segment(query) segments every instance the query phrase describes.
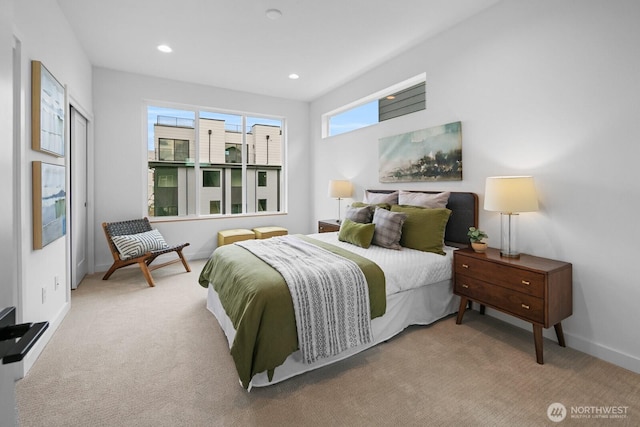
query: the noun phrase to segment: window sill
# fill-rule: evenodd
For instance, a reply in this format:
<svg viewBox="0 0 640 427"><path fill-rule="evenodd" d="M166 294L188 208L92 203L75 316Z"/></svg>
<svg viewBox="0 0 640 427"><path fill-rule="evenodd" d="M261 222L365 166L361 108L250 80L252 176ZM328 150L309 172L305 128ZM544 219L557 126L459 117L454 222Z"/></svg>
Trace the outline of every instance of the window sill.
<svg viewBox="0 0 640 427"><path fill-rule="evenodd" d="M288 215L288 212L268 212L264 213L254 213L236 214L214 215L209 215L174 217L148 217L151 224L176 222L191 221L214 220L236 219L261 217L280 216Z"/></svg>

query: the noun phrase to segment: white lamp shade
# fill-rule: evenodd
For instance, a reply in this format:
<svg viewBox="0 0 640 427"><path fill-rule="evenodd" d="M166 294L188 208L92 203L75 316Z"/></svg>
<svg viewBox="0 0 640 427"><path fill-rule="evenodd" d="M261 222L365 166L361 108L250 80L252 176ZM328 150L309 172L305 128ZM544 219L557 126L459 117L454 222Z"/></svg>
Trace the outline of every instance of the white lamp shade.
<svg viewBox="0 0 640 427"><path fill-rule="evenodd" d="M353 192L353 187L351 182L347 180L331 180L329 183L328 195L332 198L338 198L338 199L351 197Z"/></svg>
<svg viewBox="0 0 640 427"><path fill-rule="evenodd" d="M533 177L529 176L498 176L486 178L485 192L484 209L488 211L494 211L506 213L530 212L538 210L538 201L534 183Z"/></svg>

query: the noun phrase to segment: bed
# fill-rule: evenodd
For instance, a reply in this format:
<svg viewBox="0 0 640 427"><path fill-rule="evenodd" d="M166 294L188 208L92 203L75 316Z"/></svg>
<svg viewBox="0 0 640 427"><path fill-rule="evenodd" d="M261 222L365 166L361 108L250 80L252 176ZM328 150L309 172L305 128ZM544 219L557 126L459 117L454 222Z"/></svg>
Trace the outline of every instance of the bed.
<svg viewBox="0 0 640 427"><path fill-rule="evenodd" d="M340 240L337 232L288 237L298 242L320 247L355 262L364 273L369 291L367 302L370 307L370 339L337 354L312 360L306 359L299 345L291 294L281 274L247 248L237 244L227 245L217 248L204 266L199 278L200 285L208 288L206 307L214 314L225 334L235 363L241 385L248 389L271 385L308 371L340 361L389 339L411 325L427 325L458 311L459 298L452 293L452 275L453 253L455 249L468 246L467 230L471 226L477 226L478 199L474 193L462 192L450 192L445 206L450 212L446 225L441 253L426 252L405 247L398 250L372 245L366 248ZM371 197L393 195L394 190L366 190ZM433 191L413 192L409 195L435 195L443 193ZM382 274L382 286L377 285L378 269Z"/></svg>

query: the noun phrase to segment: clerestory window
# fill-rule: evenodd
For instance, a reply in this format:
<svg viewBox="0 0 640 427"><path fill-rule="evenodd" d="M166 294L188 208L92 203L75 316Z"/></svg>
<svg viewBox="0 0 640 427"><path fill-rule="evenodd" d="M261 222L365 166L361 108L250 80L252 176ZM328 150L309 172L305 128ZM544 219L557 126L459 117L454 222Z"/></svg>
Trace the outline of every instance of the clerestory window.
<svg viewBox="0 0 640 427"><path fill-rule="evenodd" d="M426 75L422 74L370 95L322 115L323 127L323 138L337 135L366 127L391 119L426 109Z"/></svg>

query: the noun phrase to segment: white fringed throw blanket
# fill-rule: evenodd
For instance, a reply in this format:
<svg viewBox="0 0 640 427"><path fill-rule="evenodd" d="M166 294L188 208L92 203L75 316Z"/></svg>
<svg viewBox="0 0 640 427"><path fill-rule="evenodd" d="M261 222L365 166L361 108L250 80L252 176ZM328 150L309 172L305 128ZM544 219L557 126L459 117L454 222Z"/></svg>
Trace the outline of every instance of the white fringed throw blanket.
<svg viewBox="0 0 640 427"><path fill-rule="evenodd" d="M368 289L364 274L356 263L291 235L262 240L248 240L235 243L251 252L274 268L283 276L292 296L298 336L298 344L305 363L311 363L323 358L338 354L350 348L371 342L370 307Z"/></svg>

